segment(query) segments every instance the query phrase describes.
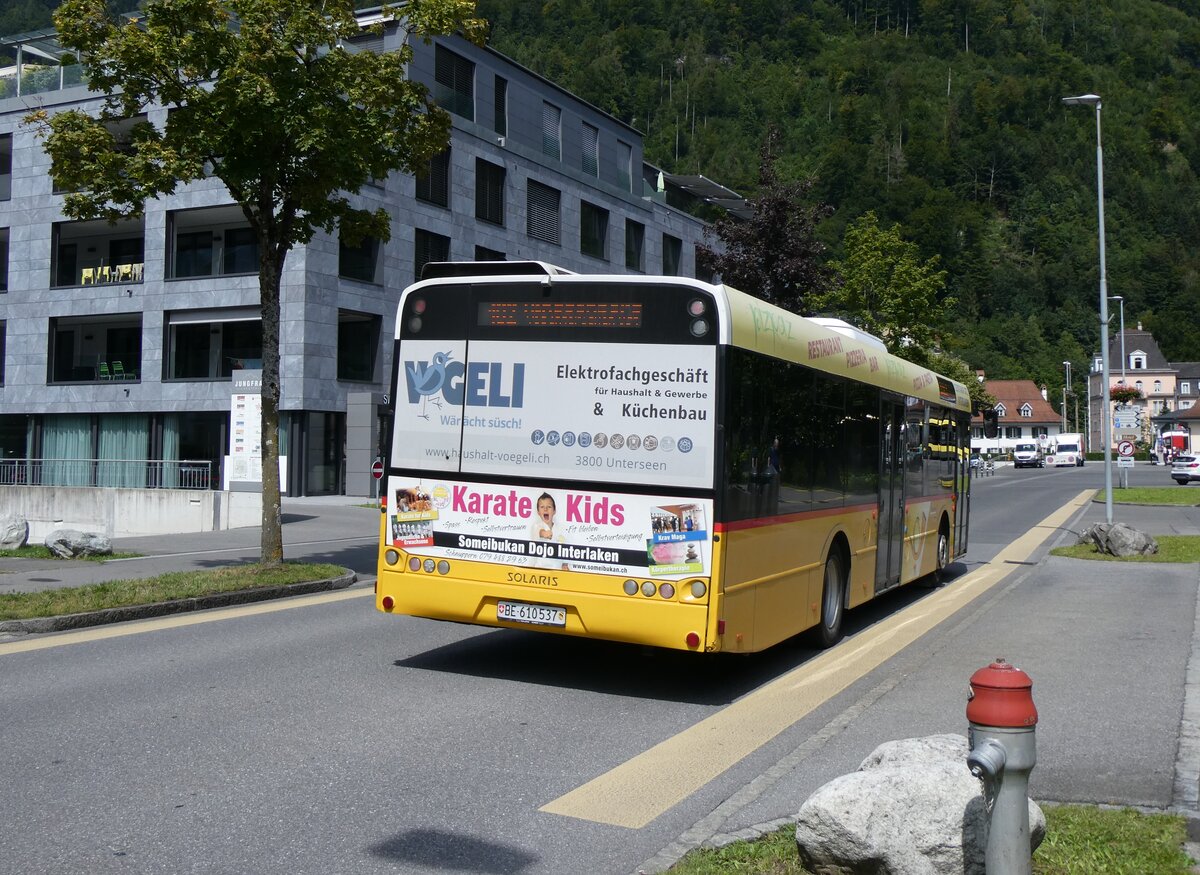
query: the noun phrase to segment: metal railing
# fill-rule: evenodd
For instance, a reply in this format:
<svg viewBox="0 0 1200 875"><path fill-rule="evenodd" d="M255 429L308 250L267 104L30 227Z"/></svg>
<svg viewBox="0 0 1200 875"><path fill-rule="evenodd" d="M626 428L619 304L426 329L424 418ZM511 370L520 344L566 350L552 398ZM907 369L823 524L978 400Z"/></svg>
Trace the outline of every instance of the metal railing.
<svg viewBox="0 0 1200 875"><path fill-rule="evenodd" d="M213 463L208 460L120 460L98 459L0 459L0 486L37 486L159 488L206 490L213 487Z"/></svg>

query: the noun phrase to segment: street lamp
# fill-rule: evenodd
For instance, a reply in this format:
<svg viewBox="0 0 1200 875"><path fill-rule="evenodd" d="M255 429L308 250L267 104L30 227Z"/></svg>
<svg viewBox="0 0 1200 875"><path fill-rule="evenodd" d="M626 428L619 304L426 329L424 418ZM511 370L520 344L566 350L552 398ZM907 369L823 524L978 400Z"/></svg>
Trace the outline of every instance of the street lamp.
<svg viewBox="0 0 1200 875"><path fill-rule="evenodd" d="M1101 426L1104 457L1105 487L1105 506L1106 522L1111 525L1113 520L1112 478L1111 411L1108 401L1110 374L1108 342L1108 301L1106 280L1104 215L1103 162L1101 127L1101 97L1095 93L1061 99L1064 104L1074 106L1080 105L1094 107L1096 120L1098 203L1099 278L1099 293L1102 369L1102 407Z"/></svg>
<svg viewBox="0 0 1200 875"><path fill-rule="evenodd" d="M1119 302L1120 318L1121 359L1121 384L1126 386L1126 364L1127 360L1125 348L1125 335L1123 307L1124 300L1123 296L1109 296L1109 300L1114 300Z"/></svg>
<svg viewBox="0 0 1200 875"><path fill-rule="evenodd" d="M1069 361L1062 361L1065 369L1065 380L1063 389L1062 404L1062 433L1066 434L1068 425L1067 420L1067 395L1071 380L1071 372L1070 374L1071 365Z"/></svg>

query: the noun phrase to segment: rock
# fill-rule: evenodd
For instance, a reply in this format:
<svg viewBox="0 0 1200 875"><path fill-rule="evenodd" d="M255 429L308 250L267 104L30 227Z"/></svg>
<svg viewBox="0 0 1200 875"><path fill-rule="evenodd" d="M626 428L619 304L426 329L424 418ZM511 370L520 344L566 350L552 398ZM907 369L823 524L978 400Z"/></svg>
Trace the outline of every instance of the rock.
<svg viewBox="0 0 1200 875"><path fill-rule="evenodd" d="M855 773L839 777L820 788L805 802L797 817L796 839L801 862L807 871L825 875L984 875L988 820L981 781L972 776L966 764L968 745L965 736L939 735L885 743L870 754ZM1040 808L1030 801L1031 854L1045 836L1045 820Z"/></svg>
<svg viewBox="0 0 1200 875"><path fill-rule="evenodd" d="M44 543L57 557L69 559L81 556L106 555L113 553L110 539L97 533L90 533L69 529L57 529L46 536Z"/></svg>
<svg viewBox="0 0 1200 875"><path fill-rule="evenodd" d="M1077 544L1092 543L1099 551L1115 556L1151 555L1158 552L1158 544L1152 537L1123 523L1118 522L1113 524L1099 523L1090 526L1081 533Z"/></svg>
<svg viewBox="0 0 1200 875"><path fill-rule="evenodd" d="M0 518L0 549L7 550L16 550L23 546L27 543L29 527L26 519L16 514L11 514Z"/></svg>

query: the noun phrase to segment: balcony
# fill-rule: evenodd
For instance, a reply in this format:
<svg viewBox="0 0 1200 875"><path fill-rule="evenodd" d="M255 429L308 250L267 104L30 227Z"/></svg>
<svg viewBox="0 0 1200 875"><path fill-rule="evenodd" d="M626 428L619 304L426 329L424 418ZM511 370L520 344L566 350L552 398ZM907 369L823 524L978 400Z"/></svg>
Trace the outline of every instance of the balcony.
<svg viewBox="0 0 1200 875"><path fill-rule="evenodd" d="M207 460L127 460L105 459L41 459L8 458L0 460L0 486L74 486L206 490L213 486L212 462Z"/></svg>
<svg viewBox="0 0 1200 875"><path fill-rule="evenodd" d="M0 39L0 98L29 96L57 91L76 85L85 84L84 72L74 53L61 46L53 30L45 30Z"/></svg>
<svg viewBox="0 0 1200 875"><path fill-rule="evenodd" d="M108 316L59 317L50 319L50 372L47 380L52 384L79 383L140 382L142 315L138 314L119 314Z"/></svg>
<svg viewBox="0 0 1200 875"><path fill-rule="evenodd" d="M53 230L54 237L52 273L55 287L143 283L144 271L144 223L140 220L125 220L112 225L103 220L56 223Z"/></svg>
<svg viewBox="0 0 1200 875"><path fill-rule="evenodd" d="M259 267L258 241L238 206L231 206L174 211L169 215L168 234L169 258L167 272L167 279L192 279L210 277L257 274Z"/></svg>

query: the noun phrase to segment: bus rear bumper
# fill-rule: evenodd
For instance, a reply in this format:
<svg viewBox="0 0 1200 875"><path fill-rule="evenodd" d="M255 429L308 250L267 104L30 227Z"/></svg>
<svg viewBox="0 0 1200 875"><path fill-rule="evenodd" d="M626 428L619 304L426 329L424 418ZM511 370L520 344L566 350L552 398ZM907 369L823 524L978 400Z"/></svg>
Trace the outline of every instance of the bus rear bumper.
<svg viewBox="0 0 1200 875"><path fill-rule="evenodd" d="M449 576L433 576L380 569L376 589L376 608L383 612L500 628L515 628L699 652L714 650L708 632L708 598L695 600L677 593L673 599L623 593L621 579L612 579L614 595L462 579ZM506 621L497 618L498 605L501 601L566 609L564 626ZM391 609L385 608L384 598L391 598ZM689 636L697 642L696 646L689 645Z"/></svg>

